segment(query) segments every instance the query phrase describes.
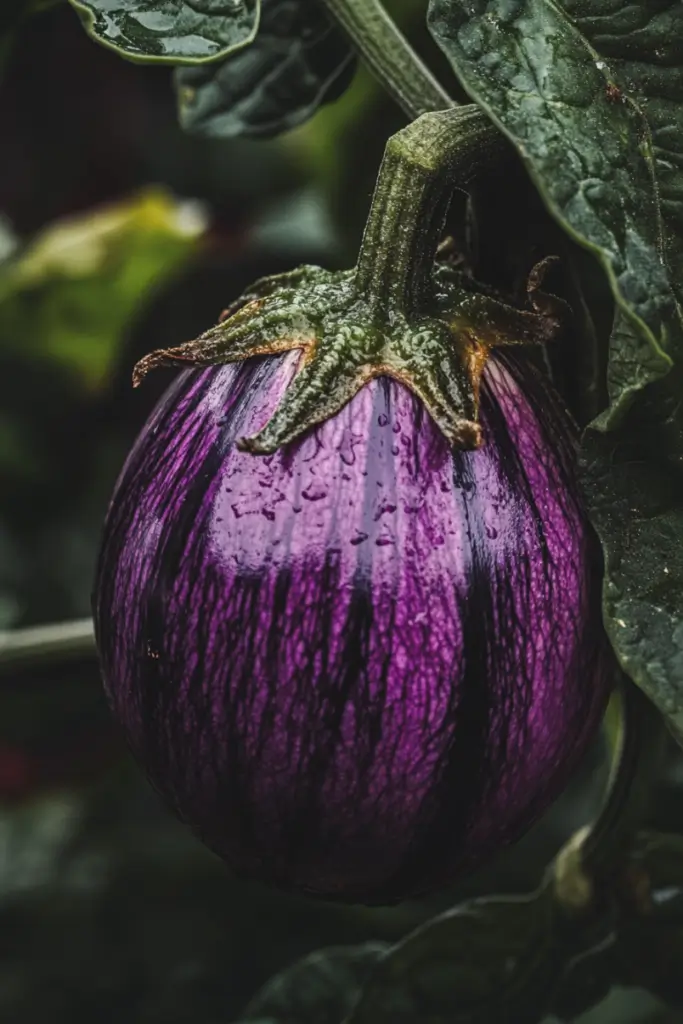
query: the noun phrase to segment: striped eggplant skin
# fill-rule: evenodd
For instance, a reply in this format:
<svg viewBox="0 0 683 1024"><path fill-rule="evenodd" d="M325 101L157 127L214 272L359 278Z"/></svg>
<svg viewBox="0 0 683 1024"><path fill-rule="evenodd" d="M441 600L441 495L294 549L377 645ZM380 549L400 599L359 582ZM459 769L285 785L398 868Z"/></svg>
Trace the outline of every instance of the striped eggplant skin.
<svg viewBox="0 0 683 1024"><path fill-rule="evenodd" d="M152 784L185 823L238 873L286 888L350 902L391 903L443 886L519 837L562 790L601 719L614 674L600 618L600 556L577 495L573 429L558 399L541 376L517 357L493 356L484 374L480 413L485 445L467 453L451 449L416 397L395 379L379 378L366 385L339 414L269 457L238 451L236 440L263 427L297 368L298 353L183 372L158 404L124 466L107 516L94 593L96 635L107 696Z"/></svg>

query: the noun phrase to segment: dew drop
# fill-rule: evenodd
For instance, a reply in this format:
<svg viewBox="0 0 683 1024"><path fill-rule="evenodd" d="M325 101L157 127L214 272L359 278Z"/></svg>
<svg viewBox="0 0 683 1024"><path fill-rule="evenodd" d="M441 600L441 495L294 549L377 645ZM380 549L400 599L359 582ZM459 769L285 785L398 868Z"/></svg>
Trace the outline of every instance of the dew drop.
<svg viewBox="0 0 683 1024"><path fill-rule="evenodd" d="M485 531L488 538L492 540L497 538L499 532L494 527L490 526L486 526Z"/></svg>
<svg viewBox="0 0 683 1024"><path fill-rule="evenodd" d="M401 432L401 426L400 422L396 421L393 425L392 427L392 431L397 434Z"/></svg>
<svg viewBox="0 0 683 1024"><path fill-rule="evenodd" d="M385 414L380 414L377 421L379 426L382 427L386 426L389 422L389 417Z"/></svg>
<svg viewBox="0 0 683 1024"><path fill-rule="evenodd" d="M391 448L391 453L395 456L399 455L400 450L398 446L394 444Z"/></svg>
<svg viewBox="0 0 683 1024"><path fill-rule="evenodd" d="M359 533L356 537L352 538L350 542L354 547L360 544L364 541L368 539L368 533Z"/></svg>

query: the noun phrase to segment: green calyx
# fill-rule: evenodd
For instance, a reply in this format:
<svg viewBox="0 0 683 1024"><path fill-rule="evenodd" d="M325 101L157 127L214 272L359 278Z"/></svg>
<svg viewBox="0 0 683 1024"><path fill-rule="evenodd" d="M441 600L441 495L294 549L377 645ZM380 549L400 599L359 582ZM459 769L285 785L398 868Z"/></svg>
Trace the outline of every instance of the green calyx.
<svg viewBox="0 0 683 1024"><path fill-rule="evenodd" d="M452 189L465 184L502 144L500 138L476 108L462 108L425 115L389 140L356 267L352 271L330 272L311 266L260 281L224 314L222 321L195 340L171 349L156 350L137 364L133 380L136 387L149 370L160 365L203 366L242 361L250 357L279 354L298 349L302 353L296 373L273 416L260 432L241 441L239 446L256 454L269 454L339 412L369 380L381 375L396 378L418 396L451 445L471 450L482 443L478 414L480 380L489 355L496 346L544 343L559 330L560 305L540 292L543 265L533 273L529 283L529 309L517 309L483 293L468 279L434 262Z"/></svg>
<svg viewBox="0 0 683 1024"><path fill-rule="evenodd" d="M400 313L378 317L371 300L358 291L355 271L332 273L316 267L302 267L293 272L257 282L240 308L194 341L173 348L154 351L138 363L133 377L136 386L150 369L161 365L202 366L241 361L254 356L277 355L297 348L303 353L297 371L275 414L258 434L240 441L240 446L254 453L269 454L335 414L372 378L384 375L398 379L420 398L434 420L452 445L475 449L482 441L477 419L479 382L490 348L500 344L521 344L544 340L552 329L544 316L515 309L463 287L445 273L437 274L441 286L434 298L433 309L410 319Z"/></svg>

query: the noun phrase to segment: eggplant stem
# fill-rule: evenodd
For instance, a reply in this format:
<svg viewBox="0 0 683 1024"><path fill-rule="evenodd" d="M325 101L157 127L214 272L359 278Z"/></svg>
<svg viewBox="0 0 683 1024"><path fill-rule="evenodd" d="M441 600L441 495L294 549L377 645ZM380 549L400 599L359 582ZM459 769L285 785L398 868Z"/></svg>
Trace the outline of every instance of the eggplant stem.
<svg viewBox="0 0 683 1024"><path fill-rule="evenodd" d="M343 30L365 64L411 119L431 111L446 109L457 105L417 54L378 0L322 0L330 14Z"/></svg>
<svg viewBox="0 0 683 1024"><path fill-rule="evenodd" d="M378 315L399 313L409 319L419 314L430 294L434 264L452 194L456 188L465 189L469 183L505 154L508 143L476 104L425 114L389 139L378 178L356 268L355 285Z"/></svg>

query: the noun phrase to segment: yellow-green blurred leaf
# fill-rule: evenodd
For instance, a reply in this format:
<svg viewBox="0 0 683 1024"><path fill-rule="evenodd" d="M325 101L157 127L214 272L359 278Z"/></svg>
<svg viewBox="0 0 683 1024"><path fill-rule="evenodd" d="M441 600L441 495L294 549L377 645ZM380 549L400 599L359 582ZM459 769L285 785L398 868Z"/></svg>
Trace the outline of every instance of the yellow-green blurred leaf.
<svg viewBox="0 0 683 1024"><path fill-rule="evenodd" d="M0 349L26 358L56 363L75 373L85 388L95 390L106 380L129 323L152 290L164 284L193 255L206 228L206 218L197 204L177 201L162 190L150 189L132 199L54 223L17 255L0 266Z"/></svg>

